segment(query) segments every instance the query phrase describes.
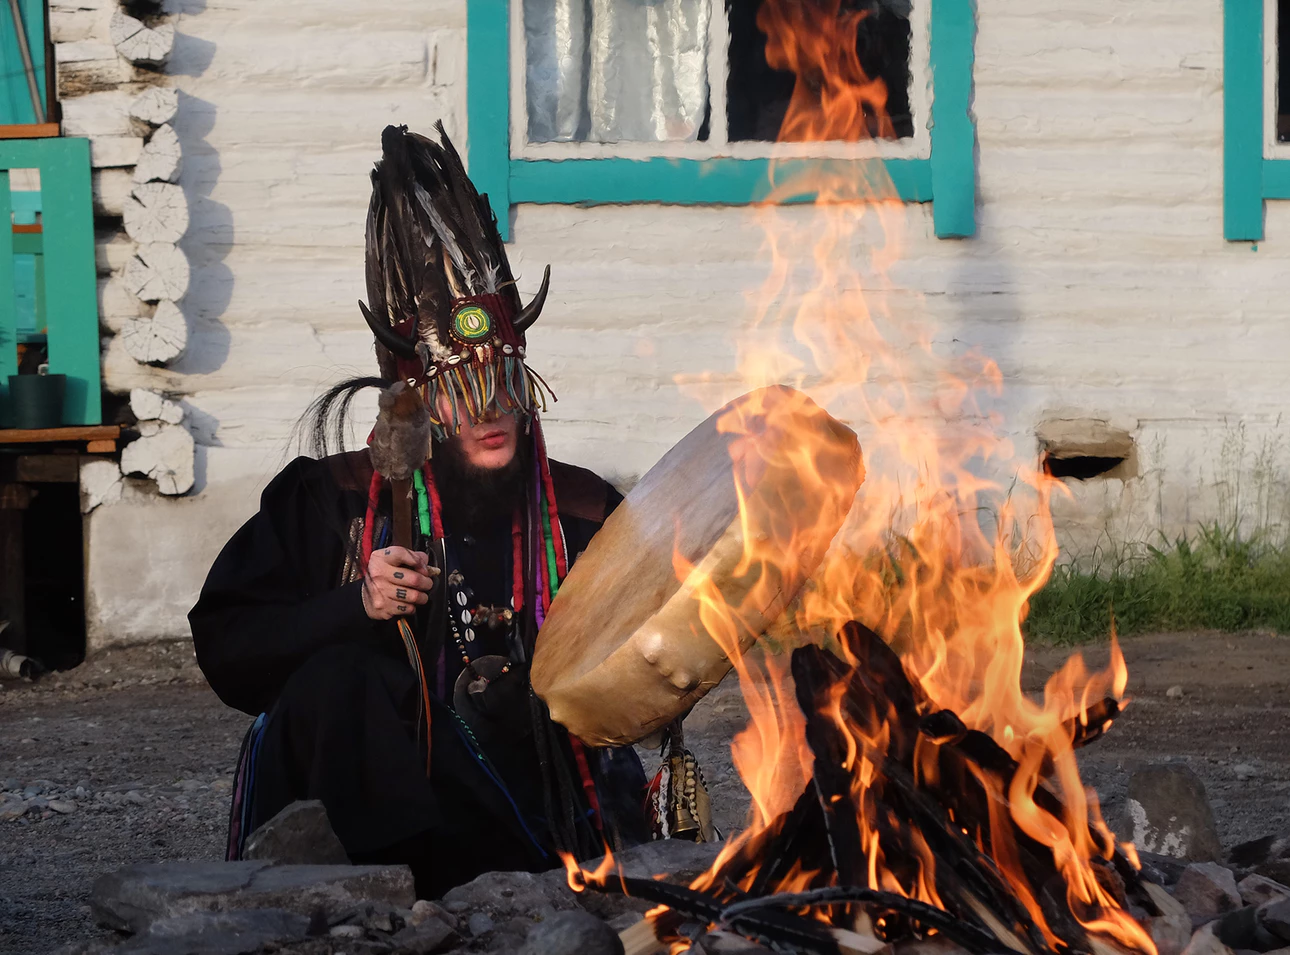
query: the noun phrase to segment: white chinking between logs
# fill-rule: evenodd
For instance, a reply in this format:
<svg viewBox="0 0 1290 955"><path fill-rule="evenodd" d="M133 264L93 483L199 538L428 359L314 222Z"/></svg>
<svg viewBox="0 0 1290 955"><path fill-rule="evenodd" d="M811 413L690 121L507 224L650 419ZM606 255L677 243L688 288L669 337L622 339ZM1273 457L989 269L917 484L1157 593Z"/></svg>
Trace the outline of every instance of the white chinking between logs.
<svg viewBox="0 0 1290 955"><path fill-rule="evenodd" d="M118 346L139 365L164 366L182 356L189 336L181 304L190 282L189 262L179 243L189 226L188 202L179 184L183 151L172 123L178 111L178 92L166 85L163 67L174 45L175 26L158 5L156 16L140 18L126 13L117 0L50 0L50 35L54 43L64 134L89 138L96 233L100 323L104 336L119 336ZM184 408L159 393L135 387L130 390L130 408L138 422L139 437L123 448L119 465L107 458L94 459L81 468L82 511L120 500L129 476L148 478L162 495L185 495L194 484L194 439L183 423ZM104 366L105 389L119 393L131 384L114 382L110 366ZM105 230L104 217L120 217L116 229Z"/></svg>

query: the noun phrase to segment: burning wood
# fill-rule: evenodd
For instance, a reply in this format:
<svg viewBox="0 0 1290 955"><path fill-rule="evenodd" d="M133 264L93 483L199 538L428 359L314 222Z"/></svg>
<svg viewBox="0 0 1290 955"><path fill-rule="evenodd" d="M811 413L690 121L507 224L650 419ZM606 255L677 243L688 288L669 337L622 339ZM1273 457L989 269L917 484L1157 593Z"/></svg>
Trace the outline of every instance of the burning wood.
<svg viewBox="0 0 1290 955"><path fill-rule="evenodd" d="M1037 840L1016 818L1015 797L1025 801L1051 830L1071 824L1072 813L1048 778L1054 771L1051 761L1032 783L1024 765L982 732L969 729L953 711L937 708L886 643L865 627L852 622L838 636L838 654L811 645L794 650L791 670L813 760L813 779L790 810L722 856L712 871L686 889L647 880L617 878L605 871L572 874L572 882L605 891L621 891L668 907L653 919L653 939L677 942L689 931L716 926L791 952L876 951L891 943L939 937L970 953L1154 952L1154 946L1135 918L1162 914L1152 890L1141 881L1134 864L1103 832L1083 821L1089 843L1098 849L1086 861L1095 890L1071 882L1063 850L1072 840ZM1074 746L1095 740L1120 709L1109 699L1092 706L1066 730Z"/></svg>

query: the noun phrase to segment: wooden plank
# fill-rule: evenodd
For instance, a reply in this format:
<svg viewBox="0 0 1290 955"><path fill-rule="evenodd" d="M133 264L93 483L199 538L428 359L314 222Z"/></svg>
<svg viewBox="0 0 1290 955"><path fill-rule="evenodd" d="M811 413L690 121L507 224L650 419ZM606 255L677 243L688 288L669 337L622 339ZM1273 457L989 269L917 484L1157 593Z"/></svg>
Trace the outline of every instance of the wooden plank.
<svg viewBox="0 0 1290 955"><path fill-rule="evenodd" d="M116 452L116 440L100 440L89 441L86 446L86 452L89 454L111 454Z"/></svg>
<svg viewBox="0 0 1290 955"><path fill-rule="evenodd" d="M14 261L14 241L12 233L6 229L0 228L0 426L7 424L10 419L8 404L8 376L17 374L18 364L16 343L17 337L17 309ZM0 223L11 222L11 200L9 172L7 168L0 168Z"/></svg>
<svg viewBox="0 0 1290 955"><path fill-rule="evenodd" d="M0 139L24 139L55 138L60 135L59 123L46 123L38 124L0 125Z"/></svg>
<svg viewBox="0 0 1290 955"><path fill-rule="evenodd" d="M467 6L468 81L466 87L468 123L468 153L469 173L479 192L486 194L497 219L499 233L504 242L510 239L510 207L512 199L509 193L510 157L509 111L510 107L509 13L507 0L475 0Z"/></svg>
<svg viewBox="0 0 1290 955"><path fill-rule="evenodd" d="M17 456L15 471L15 479L20 482L29 483L76 483L79 479L79 462L78 455L74 453L54 454L25 454Z"/></svg>
<svg viewBox="0 0 1290 955"><path fill-rule="evenodd" d="M98 424L101 420L100 349L91 183L88 139L62 139L42 143L40 168L42 192L44 291L43 305L48 317L49 371L68 375L62 420L69 424Z"/></svg>
<svg viewBox="0 0 1290 955"><path fill-rule="evenodd" d="M14 224L11 231L15 234L38 234L42 233L43 229L42 225L38 223L32 224Z"/></svg>
<svg viewBox="0 0 1290 955"><path fill-rule="evenodd" d="M933 82L931 167L935 234L940 238L969 237L975 234L976 171L975 166L976 131L971 114L976 13L976 0L933 0L931 13L930 60Z"/></svg>
<svg viewBox="0 0 1290 955"><path fill-rule="evenodd" d="M121 429L119 425L92 425L90 426L74 426L49 429L0 429L0 444L21 444L110 440L116 441L119 437Z"/></svg>
<svg viewBox="0 0 1290 955"><path fill-rule="evenodd" d="M1263 237L1262 155L1263 149L1263 0L1224 0L1223 96L1224 111L1223 179L1224 183L1224 234L1226 239L1257 241Z"/></svg>

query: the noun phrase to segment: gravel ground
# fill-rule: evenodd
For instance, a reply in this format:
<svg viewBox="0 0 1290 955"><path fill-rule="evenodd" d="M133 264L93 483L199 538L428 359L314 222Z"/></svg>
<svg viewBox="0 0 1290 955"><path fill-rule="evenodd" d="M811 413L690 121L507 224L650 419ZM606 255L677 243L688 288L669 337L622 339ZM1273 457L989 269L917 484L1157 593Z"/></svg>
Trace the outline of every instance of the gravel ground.
<svg viewBox="0 0 1290 955"><path fill-rule="evenodd" d="M78 668L34 684L0 684L0 952L41 954L73 940L104 936L93 924L85 900L98 874L134 862L221 858L232 769L248 718L223 706L203 682L187 643L107 652ZM1205 780L1226 846L1290 826L1290 639L1264 634L1167 634L1125 641L1134 701L1106 738L1083 753L1084 778L1101 792L1109 821L1116 822L1127 775L1145 763L1182 758ZM688 744L696 751L710 785L717 824L728 832L742 825L748 797L731 766L728 743L748 718L736 685L727 683L708 696L686 722ZM1037 690L1069 651L1041 648L1027 654L1026 687ZM647 770L653 771L657 757L644 753ZM1093 649L1090 663L1105 657L1105 651Z"/></svg>

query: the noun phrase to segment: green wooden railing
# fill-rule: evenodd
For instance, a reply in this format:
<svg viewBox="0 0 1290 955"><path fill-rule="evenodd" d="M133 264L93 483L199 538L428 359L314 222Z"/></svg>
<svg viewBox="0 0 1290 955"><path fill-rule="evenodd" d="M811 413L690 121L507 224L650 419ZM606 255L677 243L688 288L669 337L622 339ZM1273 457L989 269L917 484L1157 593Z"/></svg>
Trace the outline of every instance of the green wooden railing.
<svg viewBox="0 0 1290 955"><path fill-rule="evenodd" d="M18 372L18 343L47 347L49 372L68 376L62 423L66 425L101 424L100 360L88 139L71 138L0 140L0 426L9 425L8 376ZM38 169L40 192L10 190L10 170Z"/></svg>

